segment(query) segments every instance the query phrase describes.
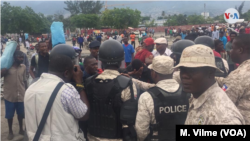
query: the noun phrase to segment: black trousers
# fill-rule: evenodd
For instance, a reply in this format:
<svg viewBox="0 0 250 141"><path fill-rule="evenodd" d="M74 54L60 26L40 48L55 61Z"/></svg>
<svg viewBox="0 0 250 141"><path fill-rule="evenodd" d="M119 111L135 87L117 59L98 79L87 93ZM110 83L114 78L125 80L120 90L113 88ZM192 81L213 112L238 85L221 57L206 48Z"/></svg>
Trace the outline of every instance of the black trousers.
<svg viewBox="0 0 250 141"><path fill-rule="evenodd" d="M80 49L83 48L83 43L80 43Z"/></svg>
<svg viewBox="0 0 250 141"><path fill-rule="evenodd" d="M131 45L133 45L135 49L135 42L136 41L131 41Z"/></svg>

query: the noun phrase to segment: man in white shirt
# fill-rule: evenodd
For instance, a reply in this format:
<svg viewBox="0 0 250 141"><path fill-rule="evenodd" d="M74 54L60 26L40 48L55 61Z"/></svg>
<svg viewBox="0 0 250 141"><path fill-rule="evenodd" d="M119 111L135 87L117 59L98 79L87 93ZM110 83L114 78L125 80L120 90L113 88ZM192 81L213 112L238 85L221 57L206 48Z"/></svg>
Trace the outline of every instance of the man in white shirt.
<svg viewBox="0 0 250 141"><path fill-rule="evenodd" d="M23 38L19 37L19 43L22 43L22 39Z"/></svg>
<svg viewBox="0 0 250 141"><path fill-rule="evenodd" d="M159 38L154 41L154 42L156 45L156 50L155 50L151 53L155 56L153 57L158 56L162 56L162 55L166 56L170 56L172 53L172 51L166 47L168 47L168 45L167 40L164 38Z"/></svg>
<svg viewBox="0 0 250 141"><path fill-rule="evenodd" d="M212 33L212 37L215 41L215 39L219 39L219 30L217 29L213 31Z"/></svg>

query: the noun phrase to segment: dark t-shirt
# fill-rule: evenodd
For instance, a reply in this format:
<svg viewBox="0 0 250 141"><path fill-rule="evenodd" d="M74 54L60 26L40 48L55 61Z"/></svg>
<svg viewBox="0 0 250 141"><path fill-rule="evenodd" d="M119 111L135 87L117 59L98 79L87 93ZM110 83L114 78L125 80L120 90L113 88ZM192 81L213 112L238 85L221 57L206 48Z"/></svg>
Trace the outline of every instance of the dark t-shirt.
<svg viewBox="0 0 250 141"><path fill-rule="evenodd" d="M45 73L49 72L48 71L49 63L49 54L45 55L47 56L41 56L39 53L38 62L38 70L36 70L36 75L34 76L39 77L40 77L42 73L46 72ZM31 60L31 66L36 68L37 66L35 58L35 56L33 56Z"/></svg>

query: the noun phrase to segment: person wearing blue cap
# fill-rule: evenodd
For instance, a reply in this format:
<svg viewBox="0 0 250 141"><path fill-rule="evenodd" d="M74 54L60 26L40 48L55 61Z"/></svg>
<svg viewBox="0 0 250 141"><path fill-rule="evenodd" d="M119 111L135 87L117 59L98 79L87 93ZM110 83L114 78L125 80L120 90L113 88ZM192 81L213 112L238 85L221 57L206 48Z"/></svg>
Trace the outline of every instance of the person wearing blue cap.
<svg viewBox="0 0 250 141"><path fill-rule="evenodd" d="M98 62L98 73L100 74L102 71L101 60L100 62L98 58L99 48L101 44L100 42L95 40L96 41L92 41L89 45L90 52L90 56L91 56L95 57Z"/></svg>

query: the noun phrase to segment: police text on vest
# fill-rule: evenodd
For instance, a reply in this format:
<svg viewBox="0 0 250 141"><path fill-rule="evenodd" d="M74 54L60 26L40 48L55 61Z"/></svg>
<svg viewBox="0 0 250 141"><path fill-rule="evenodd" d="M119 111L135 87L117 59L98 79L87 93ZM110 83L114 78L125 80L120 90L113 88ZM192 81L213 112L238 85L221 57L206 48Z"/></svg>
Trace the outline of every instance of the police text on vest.
<svg viewBox="0 0 250 141"><path fill-rule="evenodd" d="M162 112L166 113L170 113L183 112L187 112L186 107L186 105L176 105L178 106L173 106L159 107L159 111L160 115Z"/></svg>

